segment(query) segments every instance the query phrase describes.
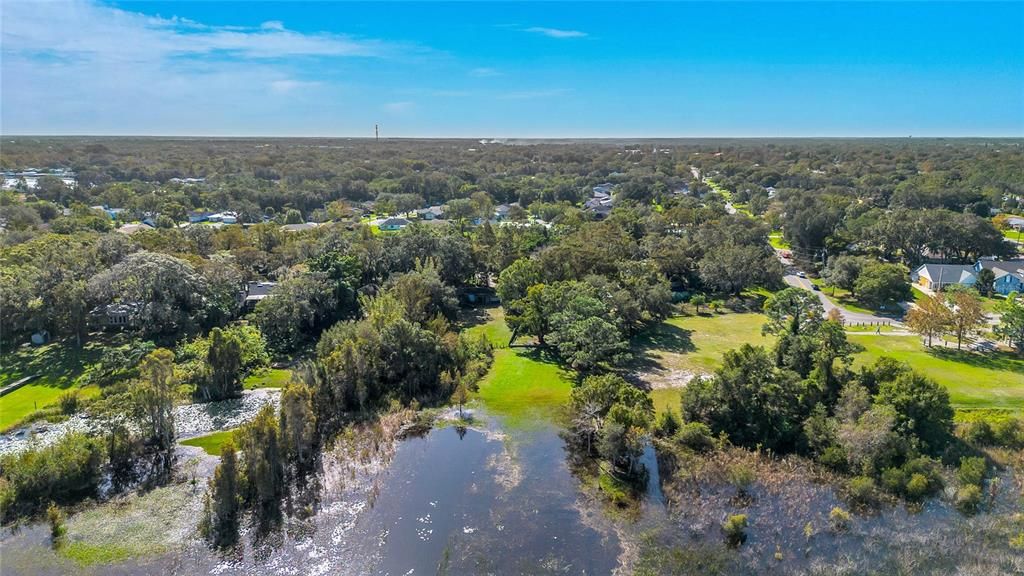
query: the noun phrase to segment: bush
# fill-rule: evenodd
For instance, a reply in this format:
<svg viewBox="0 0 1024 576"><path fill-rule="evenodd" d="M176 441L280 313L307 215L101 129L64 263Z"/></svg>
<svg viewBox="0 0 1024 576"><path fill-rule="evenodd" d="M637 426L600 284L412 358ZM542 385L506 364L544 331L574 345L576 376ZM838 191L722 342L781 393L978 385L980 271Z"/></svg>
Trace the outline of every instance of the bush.
<svg viewBox="0 0 1024 576"><path fill-rule="evenodd" d="M715 446L715 441L713 436L709 427L703 423L697 422L691 422L683 425L679 431L675 436L675 440L681 445L697 452L707 452L713 450Z"/></svg>
<svg viewBox="0 0 1024 576"><path fill-rule="evenodd" d="M957 489L955 501L958 510L965 514L972 514L977 511L980 506L982 498L982 490L978 485L972 484L967 484Z"/></svg>
<svg viewBox="0 0 1024 576"><path fill-rule="evenodd" d="M897 467L891 467L883 470L880 478L882 487L885 491L896 495L900 495L904 494L908 478L902 469Z"/></svg>
<svg viewBox="0 0 1024 576"><path fill-rule="evenodd" d="M819 456L818 461L829 468L839 472L843 472L847 471L848 465L848 461L846 451L842 446L836 445L826 447Z"/></svg>
<svg viewBox="0 0 1024 576"><path fill-rule="evenodd" d="M876 489L875 482L872 478L865 476L858 476L849 480L846 487L848 499L852 505L859 506L868 506L873 505L876 501Z"/></svg>
<svg viewBox="0 0 1024 576"><path fill-rule="evenodd" d="M924 475L919 473L913 473L907 483L905 491L907 497L912 500L920 500L930 493L928 478Z"/></svg>
<svg viewBox="0 0 1024 576"><path fill-rule="evenodd" d="M914 493L919 495L915 497L921 497L935 493L942 489L943 485L941 465L933 459L926 457L919 457L908 461L902 468L908 483L907 496L914 497L909 485L915 474L923 477L925 481L923 485L919 480L917 485L914 489Z"/></svg>
<svg viewBox="0 0 1024 576"><path fill-rule="evenodd" d="M980 419L965 423L961 426L960 433L961 437L968 443L978 446L990 446L994 441L994 436L992 428L988 421Z"/></svg>
<svg viewBox="0 0 1024 576"><path fill-rule="evenodd" d="M756 479L756 473L750 466L744 463L737 463L728 469L728 480L732 485L736 487L740 495L746 495L749 488Z"/></svg>
<svg viewBox="0 0 1024 576"><path fill-rule="evenodd" d="M998 420L991 424L994 445L995 444L1009 448L1015 448L1024 447L1024 427L1019 419L1012 418L1010 419Z"/></svg>
<svg viewBox="0 0 1024 576"><path fill-rule="evenodd" d="M5 502L4 519L9 520L19 514L32 514L49 502L68 504L95 494L99 484L104 453L104 449L98 441L77 433L67 435L52 445L42 448L5 456L0 461L0 468L3 472L3 478L8 487L3 490Z"/></svg>
<svg viewBox="0 0 1024 576"><path fill-rule="evenodd" d="M829 514L830 527L836 532L841 532L846 530L849 528L851 521L851 516L849 512L839 507L834 507Z"/></svg>
<svg viewBox="0 0 1024 576"><path fill-rule="evenodd" d="M964 485L973 485L981 487L983 484L987 468L986 460L982 457L963 457L960 462L960 466L957 473L958 481Z"/></svg>
<svg viewBox="0 0 1024 576"><path fill-rule="evenodd" d="M681 424L679 417L671 410L667 410L658 416L654 432L657 437L664 438L669 438L673 436L679 431Z"/></svg>
<svg viewBox="0 0 1024 576"><path fill-rule="evenodd" d="M51 532L51 542L55 547L59 545L63 538L66 532L65 522L66 518L65 514L55 503L51 502L48 507L46 513Z"/></svg>
<svg viewBox="0 0 1024 576"><path fill-rule="evenodd" d="M733 546L738 546L743 543L746 539L745 529L748 524L746 514L736 514L728 517L726 521L722 524L722 530L728 545Z"/></svg>
<svg viewBox="0 0 1024 576"><path fill-rule="evenodd" d="M80 407L80 399L77 389L62 393L59 397L58 402L62 414L70 416L76 413Z"/></svg>

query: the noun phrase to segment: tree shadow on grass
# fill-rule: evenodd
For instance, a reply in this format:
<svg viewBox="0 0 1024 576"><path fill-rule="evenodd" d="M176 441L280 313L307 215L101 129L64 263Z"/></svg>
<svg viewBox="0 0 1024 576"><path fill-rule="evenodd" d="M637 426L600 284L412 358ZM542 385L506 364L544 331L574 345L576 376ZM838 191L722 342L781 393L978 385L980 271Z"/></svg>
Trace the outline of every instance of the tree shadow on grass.
<svg viewBox="0 0 1024 576"><path fill-rule="evenodd" d="M996 351L982 354L966 350L960 350L938 347L927 348L929 354L939 359L965 364L975 367L1003 371L1019 372L1024 370L1024 361L1019 357L1011 353Z"/></svg>
<svg viewBox="0 0 1024 576"><path fill-rule="evenodd" d="M460 308L458 316L458 321L462 329L465 329L486 324L493 319L489 311L501 306L480 306L478 307L472 307Z"/></svg>
<svg viewBox="0 0 1024 576"><path fill-rule="evenodd" d="M694 352L696 348L691 338L694 331L664 322L637 335L632 342L633 361L630 366L634 372L648 372L663 373L666 369L656 352L664 352L683 354Z"/></svg>

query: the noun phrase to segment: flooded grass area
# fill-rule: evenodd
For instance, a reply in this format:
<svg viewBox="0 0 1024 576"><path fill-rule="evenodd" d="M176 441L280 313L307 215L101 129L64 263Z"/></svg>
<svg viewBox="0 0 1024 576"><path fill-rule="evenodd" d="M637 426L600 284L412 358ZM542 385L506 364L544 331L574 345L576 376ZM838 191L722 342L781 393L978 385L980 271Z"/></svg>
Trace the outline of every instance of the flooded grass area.
<svg viewBox="0 0 1024 576"><path fill-rule="evenodd" d="M215 432L207 435L182 440L180 443L184 445L197 447L202 449L208 454L214 456L220 456L222 445L232 438L234 433L234 429Z"/></svg>

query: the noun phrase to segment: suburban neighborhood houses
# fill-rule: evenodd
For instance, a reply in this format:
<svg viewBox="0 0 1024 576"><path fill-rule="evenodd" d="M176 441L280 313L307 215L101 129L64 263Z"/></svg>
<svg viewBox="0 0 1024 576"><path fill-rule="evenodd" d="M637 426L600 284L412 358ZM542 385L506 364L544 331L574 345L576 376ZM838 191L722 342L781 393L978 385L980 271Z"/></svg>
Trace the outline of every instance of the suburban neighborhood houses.
<svg viewBox="0 0 1024 576"><path fill-rule="evenodd" d="M980 259L973 265L945 264L923 264L912 272L911 281L924 288L934 291L940 291L952 285L978 288L979 274L983 269L994 273L989 289L1004 296L1014 292L1021 292L1024 287L1024 259L1006 260Z"/></svg>

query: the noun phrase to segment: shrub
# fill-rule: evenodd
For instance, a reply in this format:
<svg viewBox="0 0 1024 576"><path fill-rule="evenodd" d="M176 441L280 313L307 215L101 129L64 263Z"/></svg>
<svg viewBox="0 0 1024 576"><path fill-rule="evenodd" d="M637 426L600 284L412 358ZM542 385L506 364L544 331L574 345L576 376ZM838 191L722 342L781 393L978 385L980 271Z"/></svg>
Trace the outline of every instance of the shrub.
<svg viewBox="0 0 1024 576"><path fill-rule="evenodd" d="M826 447L819 456L818 461L829 468L839 472L845 472L848 467L848 461L846 451L842 446L836 445Z"/></svg>
<svg viewBox="0 0 1024 576"><path fill-rule="evenodd" d="M0 469L8 486L3 492L11 491L2 497L11 503L4 507L5 521L20 513L32 514L47 502L72 503L95 493L99 483L104 450L99 442L82 434L68 434L50 446L17 454L8 455L0 459Z"/></svg>
<svg viewBox="0 0 1024 576"><path fill-rule="evenodd" d="M1012 418L1010 419L998 420L991 424L993 436L993 442L998 445L1010 448L1016 448L1024 446L1024 427L1019 419Z"/></svg>
<svg viewBox="0 0 1024 576"><path fill-rule="evenodd" d="M898 495L904 494L908 478L902 469L897 467L891 467L883 470L880 478L882 487L887 492Z"/></svg>
<svg viewBox="0 0 1024 576"><path fill-rule="evenodd" d="M836 532L841 532L846 530L849 528L851 521L851 516L849 512L839 507L834 507L829 514L829 520L831 529Z"/></svg>
<svg viewBox="0 0 1024 576"><path fill-rule="evenodd" d="M980 419L965 423L961 426L960 433L961 437L968 443L978 446L987 446L992 444L994 440L994 436L992 428L987 420Z"/></svg>
<svg viewBox="0 0 1024 576"><path fill-rule="evenodd" d="M984 457L965 457L961 459L959 468L957 474L958 480L961 484L981 487L984 481L987 467Z"/></svg>
<svg viewBox="0 0 1024 576"><path fill-rule="evenodd" d="M48 506L46 513L51 532L51 542L55 547L60 544L66 532L65 522L66 516L59 506L52 502Z"/></svg>
<svg viewBox="0 0 1024 576"><path fill-rule="evenodd" d="M930 493L928 479L925 475L918 473L913 473L906 484L905 493L908 498L912 500L920 500Z"/></svg>
<svg viewBox="0 0 1024 576"><path fill-rule="evenodd" d="M715 445L714 438L709 427L703 423L699 422L690 422L683 425L674 438L681 445L697 452L707 452L713 450Z"/></svg>
<svg viewBox="0 0 1024 576"><path fill-rule="evenodd" d="M78 411L80 407L80 397L77 390L73 390L63 393L59 396L58 403L62 414L71 416Z"/></svg>
<svg viewBox="0 0 1024 576"><path fill-rule="evenodd" d="M966 484L957 490L955 501L958 510L965 514L971 514L977 511L981 503L982 497L982 490L978 485L972 484Z"/></svg>
<svg viewBox="0 0 1024 576"><path fill-rule="evenodd" d="M658 416L654 432L656 436L663 438L668 438L673 436L679 431L681 424L679 417L671 410L667 410Z"/></svg>
<svg viewBox="0 0 1024 576"><path fill-rule="evenodd" d="M733 546L738 546L746 540L745 530L748 524L746 514L737 514L735 515L730 515L722 525L722 530L728 545Z"/></svg>
<svg viewBox="0 0 1024 576"><path fill-rule="evenodd" d="M847 482L847 495L851 504L857 506L869 506L874 504L876 500L876 489L875 482L872 478L865 476L858 476L851 479Z"/></svg>
<svg viewBox="0 0 1024 576"><path fill-rule="evenodd" d="M943 486L941 465L936 461L927 457L919 457L908 461L902 468L908 483L907 495L912 497L909 485L915 474L924 477L925 483L921 484L920 479L915 489L919 490L923 489L918 498L938 492Z"/></svg>
<svg viewBox="0 0 1024 576"><path fill-rule="evenodd" d="M738 463L730 467L727 474L728 480L732 485L736 487L740 495L746 495L749 488L756 479L756 473L750 466L744 463Z"/></svg>

